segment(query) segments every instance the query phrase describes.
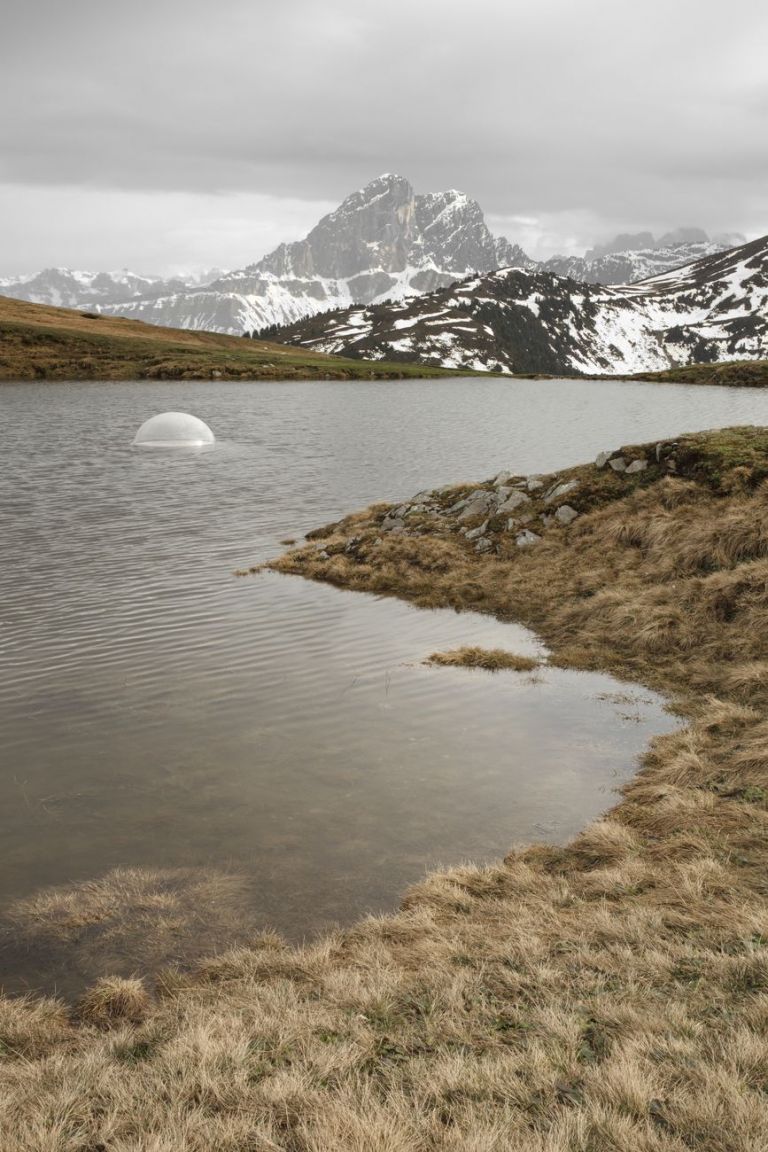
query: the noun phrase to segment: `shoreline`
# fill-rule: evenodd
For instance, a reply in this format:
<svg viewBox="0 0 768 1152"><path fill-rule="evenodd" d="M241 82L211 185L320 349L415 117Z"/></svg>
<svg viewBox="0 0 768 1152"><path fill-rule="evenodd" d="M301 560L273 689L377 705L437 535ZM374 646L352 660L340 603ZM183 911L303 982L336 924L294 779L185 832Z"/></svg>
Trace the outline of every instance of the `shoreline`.
<svg viewBox="0 0 768 1152"><path fill-rule="evenodd" d="M89 1140L132 1139L149 1130L179 1146L313 1149L489 1149L677 1152L689 1146L758 1152L764 1139L768 1082L768 898L764 878L768 855L768 630L768 430L744 427L618 450L601 462L542 477L511 477L424 493L404 506L378 505L310 534L308 542L267 567L422 604L479 610L533 626L560 666L605 671L665 693L690 724L653 742L619 803L566 846L536 845L511 851L499 864L432 873L405 894L400 913L368 919L302 949L288 948L271 936L203 963L189 976L165 974L162 996L152 1004L130 981L95 992L76 1019L49 1000L22 1005L0 1001L0 1037L11 1056L0 1061L0 1131L8 1124L8 1152L32 1152L35 1135L52 1127L77 1082L76 1122ZM50 1058L60 1071L51 1083Z"/></svg>

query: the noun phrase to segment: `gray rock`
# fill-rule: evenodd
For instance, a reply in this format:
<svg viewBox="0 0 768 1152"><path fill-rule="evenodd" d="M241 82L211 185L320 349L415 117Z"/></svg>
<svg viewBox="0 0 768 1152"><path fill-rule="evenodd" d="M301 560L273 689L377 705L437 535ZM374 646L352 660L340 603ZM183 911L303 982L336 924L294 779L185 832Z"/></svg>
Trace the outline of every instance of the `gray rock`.
<svg viewBox="0 0 768 1152"><path fill-rule="evenodd" d="M457 514L467 507L468 501L467 499L461 499L449 507L446 511L447 514Z"/></svg>
<svg viewBox="0 0 768 1152"><path fill-rule="evenodd" d="M407 515L410 510L410 504L402 504L393 511L392 515L396 518L401 519Z"/></svg>
<svg viewBox="0 0 768 1152"><path fill-rule="evenodd" d="M551 488L545 497L545 503L551 503L560 498L578 487L578 481L572 480L566 482L560 483Z"/></svg>
<svg viewBox="0 0 768 1152"><path fill-rule="evenodd" d="M507 526L506 530L510 532L518 528L527 524L536 517L533 511L529 511L518 512L517 517L509 518L507 522Z"/></svg>
<svg viewBox="0 0 768 1152"><path fill-rule="evenodd" d="M508 484L509 480L515 475L512 473L507 471L503 471L496 476L493 481L494 486L499 486Z"/></svg>
<svg viewBox="0 0 768 1152"><path fill-rule="evenodd" d="M537 491L544 487L544 482L539 476L530 476L526 482L526 487L529 492Z"/></svg>
<svg viewBox="0 0 768 1152"><path fill-rule="evenodd" d="M488 526L488 522L487 520L475 528L465 532L465 538L470 541L477 540L483 536Z"/></svg>
<svg viewBox="0 0 768 1152"><path fill-rule="evenodd" d="M319 551L317 555L319 559L324 560L329 559L329 555L327 551L323 549L323 550Z"/></svg>
<svg viewBox="0 0 768 1152"><path fill-rule="evenodd" d="M481 515L489 509L493 502L493 497L491 493L484 490L479 490L470 497L465 507L458 517L460 521L468 520L476 516Z"/></svg>
<svg viewBox="0 0 768 1152"><path fill-rule="evenodd" d="M490 551L493 547L493 541L487 537L481 537L477 542L475 546L475 553L482 553Z"/></svg>
<svg viewBox="0 0 768 1152"><path fill-rule="evenodd" d="M500 503L507 499L514 489L507 485L501 485L496 488L496 492L494 494L494 498L495 502Z"/></svg>
<svg viewBox="0 0 768 1152"><path fill-rule="evenodd" d="M619 456L609 460L609 465L612 470L618 473L626 472L627 464L625 457Z"/></svg>
<svg viewBox="0 0 768 1152"><path fill-rule="evenodd" d="M404 527L403 519L387 515L381 525L381 531L385 532L402 531Z"/></svg>
<svg viewBox="0 0 768 1152"><path fill-rule="evenodd" d="M611 452L600 452L597 456L595 460L595 464L598 469L603 469L610 460Z"/></svg>
<svg viewBox="0 0 768 1152"><path fill-rule="evenodd" d="M499 514L506 514L511 512L525 504L530 503L530 497L525 493L521 491L515 491L501 504L497 510Z"/></svg>
<svg viewBox="0 0 768 1152"><path fill-rule="evenodd" d="M638 473L646 469L648 465L648 460L644 458L640 458L633 461L627 466L626 471L627 474L633 474Z"/></svg>
<svg viewBox="0 0 768 1152"><path fill-rule="evenodd" d="M409 516L415 514L424 513L428 511L428 509L426 505L422 503L415 503L410 506L406 512L404 516Z"/></svg>
<svg viewBox="0 0 768 1152"><path fill-rule="evenodd" d="M526 529L516 537L516 543L518 547L528 547L538 543L541 539L541 537L535 533L527 529Z"/></svg>
<svg viewBox="0 0 768 1152"><path fill-rule="evenodd" d="M411 502L413 504L423 503L429 501L433 494L432 490L424 490L414 495Z"/></svg>
<svg viewBox="0 0 768 1152"><path fill-rule="evenodd" d="M554 517L560 524L568 524L575 520L579 514L575 509L565 503L556 509Z"/></svg>

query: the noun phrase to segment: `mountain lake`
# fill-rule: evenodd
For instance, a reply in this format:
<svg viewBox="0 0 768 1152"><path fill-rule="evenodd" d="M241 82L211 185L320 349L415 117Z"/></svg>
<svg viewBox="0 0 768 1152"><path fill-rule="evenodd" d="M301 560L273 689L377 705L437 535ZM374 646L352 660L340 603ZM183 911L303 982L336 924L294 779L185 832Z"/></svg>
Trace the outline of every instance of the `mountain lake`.
<svg viewBox="0 0 768 1152"><path fill-rule="evenodd" d="M606 676L542 668L535 676L424 666L428 654L468 643L537 655L541 645L526 629L472 614L434 611L268 573L242 578L233 573L282 552L281 542L375 501L398 501L426 488L487 478L502 470L543 473L594 458L598 451L716 426L768 423L768 394L757 390L625 382L451 379L401 382L26 384L0 386L5 446L0 485L2 556L0 571L0 984L11 990L73 987L103 970L132 972L143 965L130 940L117 933L109 944L75 933L58 940L33 905L40 890L95 881L117 868L158 870L168 884L213 875L215 899L233 898L232 931L213 943L200 931L189 944L182 925L159 959L185 963L197 949L224 946L259 928L273 928L294 940L394 907L405 888L436 866L496 859L521 840L565 841L613 802L651 736L678 724L653 693ZM217 437L213 450L141 450L130 443L145 418L166 410L188 411L207 421Z"/></svg>

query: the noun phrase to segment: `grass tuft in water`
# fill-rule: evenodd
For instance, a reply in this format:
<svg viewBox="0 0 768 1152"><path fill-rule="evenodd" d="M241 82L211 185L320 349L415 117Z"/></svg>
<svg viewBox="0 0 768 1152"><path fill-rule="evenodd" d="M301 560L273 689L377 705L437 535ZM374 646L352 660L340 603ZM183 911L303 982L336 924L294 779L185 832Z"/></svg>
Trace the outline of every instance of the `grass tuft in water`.
<svg viewBox="0 0 768 1152"><path fill-rule="evenodd" d="M538 659L510 652L499 648L487 649L475 646L464 646L457 649L431 654L424 663L431 665L472 668L478 668L493 672L503 670L526 672L536 669L540 663Z"/></svg>

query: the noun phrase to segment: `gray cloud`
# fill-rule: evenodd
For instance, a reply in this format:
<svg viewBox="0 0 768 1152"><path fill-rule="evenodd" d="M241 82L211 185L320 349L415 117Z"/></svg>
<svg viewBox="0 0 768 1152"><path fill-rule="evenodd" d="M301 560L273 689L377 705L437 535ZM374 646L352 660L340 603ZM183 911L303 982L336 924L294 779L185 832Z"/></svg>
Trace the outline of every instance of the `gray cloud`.
<svg viewBox="0 0 768 1152"><path fill-rule="evenodd" d="M616 228L663 228L687 222L753 234L768 229L768 155L761 146L768 103L768 75L760 52L768 34L768 10L761 0L644 0L643 5L623 0L390 0L386 6L372 0L218 0L159 0L151 5L127 5L110 0L26 0L5 13L0 52L0 177L9 231L28 230L28 263L49 262L37 243L28 201L54 206L65 187L82 189L85 204L101 193L106 205L122 198L130 216L150 193L194 204L201 198L218 197L226 219L242 195L269 197L274 233L288 232L295 215L281 215L281 199L333 202L383 170L401 171L421 190L458 186L476 197L493 217L533 219L519 233L546 246L577 246ZM101 237L106 264L118 256L106 229ZM183 262L183 252L173 249L165 263ZM67 220L60 219L61 247L66 247ZM155 252L141 235L134 250Z"/></svg>

